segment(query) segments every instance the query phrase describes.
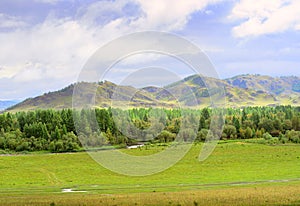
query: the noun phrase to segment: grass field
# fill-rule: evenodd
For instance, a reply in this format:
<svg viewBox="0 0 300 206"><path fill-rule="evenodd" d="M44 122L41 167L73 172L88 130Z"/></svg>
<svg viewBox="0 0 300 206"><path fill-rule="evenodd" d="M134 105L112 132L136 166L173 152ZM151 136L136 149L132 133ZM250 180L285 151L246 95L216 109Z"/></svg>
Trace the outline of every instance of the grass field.
<svg viewBox="0 0 300 206"><path fill-rule="evenodd" d="M0 205L136 205L244 205L300 205L300 145L281 145L273 146L247 143L243 142L232 142L218 145L210 157L205 162L199 162L197 158L202 145L193 146L187 155L177 164L163 172L154 175L143 177L130 177L114 173L104 168L98 164L86 153L54 154L36 154L5 156L0 156ZM146 148L122 151L134 155L147 155L165 149L161 145ZM69 188L75 191L85 191L76 193L61 193L64 188Z"/></svg>

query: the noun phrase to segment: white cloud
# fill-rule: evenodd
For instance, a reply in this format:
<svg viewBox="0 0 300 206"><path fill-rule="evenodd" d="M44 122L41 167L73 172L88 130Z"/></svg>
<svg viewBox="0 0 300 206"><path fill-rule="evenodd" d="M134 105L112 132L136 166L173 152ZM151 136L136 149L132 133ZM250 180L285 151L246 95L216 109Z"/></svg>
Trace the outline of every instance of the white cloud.
<svg viewBox="0 0 300 206"><path fill-rule="evenodd" d="M262 0L253 2L252 0L242 0L237 3L232 10L231 14L229 15L229 19L234 20L240 21L240 24L234 27L232 31L235 37L260 36L260 35L276 33L283 32L289 30L300 30L300 17L299 13L300 9L300 0Z"/></svg>
<svg viewBox="0 0 300 206"><path fill-rule="evenodd" d="M6 75L0 72L0 77L7 77L16 75L20 75L19 72L20 69L14 69L21 67L25 69L29 68L27 63L43 68L49 68L49 70L53 70L53 76L59 77L63 77L74 68L78 70L83 63L83 59L88 57L93 52L97 45L93 45L92 38L93 32L86 30L75 22L66 20L67 21L57 22L49 20L40 25L36 26L28 30L20 30L8 33L0 33L0 41L2 46L0 48L0 58L1 66L5 68ZM60 75L60 66L65 71L64 75Z"/></svg>
<svg viewBox="0 0 300 206"><path fill-rule="evenodd" d="M21 19L14 16L9 15L1 13L0 14L0 29L8 29L21 28L27 26L27 23L21 20Z"/></svg>
<svg viewBox="0 0 300 206"><path fill-rule="evenodd" d="M132 2L132 1L119 0L117 1L109 1L105 0L103 1L98 1L94 3L82 7L78 10L77 15L79 18L80 23L83 24L91 26L96 26L94 25L101 26L101 27L112 22L129 19L133 16L139 14L138 10L133 12L129 14L126 10L126 5L134 6ZM127 22L122 22L125 23Z"/></svg>
<svg viewBox="0 0 300 206"><path fill-rule="evenodd" d="M44 92L45 88L49 90L59 89L66 84L76 81L76 78L84 64L93 53L103 44L121 35L137 31L146 30L156 30L173 31L182 29L188 21L192 13L205 9L207 5L221 1L223 0L191 0L174 2L170 0L161 1L135 0L128 1L122 0L117 1L102 1L96 2L78 9L77 14L73 17L58 18L54 12L50 12L47 18L41 23L33 25L29 25L15 17L4 14L0 14L0 28L14 28L5 32L0 32L0 79L5 79L5 82L11 81L14 85L11 94L16 94L19 88L20 93L18 97L25 97L30 95L30 88ZM1 87L0 92L1 98L5 98L5 94L10 93ZM60 0L35 0L39 2L50 3L55 3ZM26 82L27 93L22 86ZM36 83L43 81L42 87ZM47 82L50 87L45 87Z"/></svg>
<svg viewBox="0 0 300 206"><path fill-rule="evenodd" d="M3 78L11 78L23 69L24 65L19 65L21 64L17 65L16 64L13 66L1 66L0 69L0 77Z"/></svg>
<svg viewBox="0 0 300 206"><path fill-rule="evenodd" d="M170 31L179 30L183 28L189 20L193 13L204 9L210 4L218 3L225 0L184 0L176 1L176 3L172 0L155 0L151 1L147 0L135 0L140 4L143 11L144 15L136 21L132 22L132 25L144 29L158 29L166 31Z"/></svg>

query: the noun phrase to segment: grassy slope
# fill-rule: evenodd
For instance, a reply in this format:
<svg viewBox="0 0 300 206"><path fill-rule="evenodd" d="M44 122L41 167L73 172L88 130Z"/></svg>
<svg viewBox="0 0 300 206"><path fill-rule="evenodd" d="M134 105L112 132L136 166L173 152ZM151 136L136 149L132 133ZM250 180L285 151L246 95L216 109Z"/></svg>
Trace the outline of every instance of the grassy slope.
<svg viewBox="0 0 300 206"><path fill-rule="evenodd" d="M176 94L180 99L181 104L192 108L195 104L191 103L195 96L201 107L210 106L210 98L204 95L207 86L213 89L225 87L227 100L227 107L257 106L278 105L289 105L300 106L300 97L298 92L293 91L293 85L300 83L299 77L289 77L275 78L267 76L247 75L242 75L224 80L220 80L209 78L205 78L205 84L199 76L193 75L165 87L165 89L152 87L148 87L136 93L136 89L130 86L118 86L108 81L98 84L96 99L96 105L100 107L107 107L111 105L112 96L118 87L120 99L120 105L124 105L130 99L129 106L136 107L173 107L178 105L172 94ZM66 108L71 108L72 104L72 97L74 85L70 85L62 90L45 94L34 98L28 99L9 109L11 111L28 110L51 108L59 109ZM83 87L80 89L82 96L92 96L95 91L95 84L79 83ZM193 90L193 93L188 93L186 89ZM131 98L132 94L135 94L132 100Z"/></svg>
<svg viewBox="0 0 300 206"><path fill-rule="evenodd" d="M85 153L61 154L41 154L17 156L0 156L0 204L7 202L7 197L12 197L16 196L21 197L20 202L23 198L38 197L34 195L45 195L49 197L41 200L48 202L54 197L62 200L69 197L75 198L79 198L81 194L67 194L61 195L61 188L72 188L75 190L86 190L84 199L88 200L87 194L124 194L123 199L126 194L133 193L147 192L147 196L154 191L158 192L169 192L193 190L210 190L224 192L222 188L231 188L229 194L234 191L239 192L231 182L253 182L253 184L241 186L246 187L259 187L263 185L267 187L271 191L273 186L277 188L290 186L290 191L300 190L299 180L283 183L260 182L254 184L255 181L276 180L287 180L300 178L300 152L299 145L279 146L274 146L260 145L247 143L233 142L234 143L219 144L211 156L205 162L198 162L197 157L201 148L199 145L193 147L187 155L179 163L165 171L151 176L143 177L129 177L113 173L97 164ZM147 150L143 149L127 150L122 151L136 155L146 155L160 150L163 148L155 146ZM300 200L299 193L289 192L291 200ZM283 189L282 196L284 193L288 189ZM14 197L10 201L17 201ZM140 201L146 201L146 199L141 198ZM224 198L235 199L229 196ZM201 191L195 191L200 195ZM129 195L136 197L134 194ZM33 198L37 200L40 198Z"/></svg>
<svg viewBox="0 0 300 206"><path fill-rule="evenodd" d="M270 186L271 185L264 185L259 187L245 188L238 187L217 189L201 190L192 190L176 192L154 192L142 193L120 194L106 195L108 194L92 194L80 193L58 194L19 195L0 196L0 203L2 206L21 205L72 205L99 205L103 206L108 205L125 205L150 205L154 206L167 205L171 205L175 206L182 205L193 206L200 205L210 206L223 205L233 206L250 205L254 206L263 205L280 205L293 206L300 205L300 198L299 191L300 187L298 183L286 185L278 184Z"/></svg>

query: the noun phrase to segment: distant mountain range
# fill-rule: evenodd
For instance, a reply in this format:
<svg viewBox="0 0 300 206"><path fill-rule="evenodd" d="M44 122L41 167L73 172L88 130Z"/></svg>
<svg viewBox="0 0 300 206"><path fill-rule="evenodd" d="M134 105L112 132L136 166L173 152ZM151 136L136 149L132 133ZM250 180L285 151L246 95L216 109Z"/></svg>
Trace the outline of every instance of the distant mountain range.
<svg viewBox="0 0 300 206"><path fill-rule="evenodd" d="M122 105L127 104L131 107L161 107L172 108L176 106L178 100L181 104L181 106L192 107L199 105L202 106L210 106L210 95L214 95L219 88L224 88L226 99L226 107L262 106L291 105L300 106L300 78L295 76L283 77L276 78L262 75L241 75L222 80L206 77L202 78L197 75L193 75L185 78L181 81L175 82L162 88L151 86L140 89L137 89L131 86L120 86L108 81L96 83L77 83L77 87L82 89L80 91L80 96L85 97L92 97L95 86L96 88L95 105L99 107L107 107L111 106L112 99L116 98L115 91L117 91L117 101L113 101L115 105ZM75 85L73 84L61 90L47 93L43 95L28 99L7 109L16 111L21 110L48 109L46 108L60 109L72 107L72 96ZM206 85L211 85L208 91ZM195 99L198 101L193 101Z"/></svg>
<svg viewBox="0 0 300 206"><path fill-rule="evenodd" d="M15 100L3 101L5 100L0 100L0 111L4 110L18 103L20 101Z"/></svg>

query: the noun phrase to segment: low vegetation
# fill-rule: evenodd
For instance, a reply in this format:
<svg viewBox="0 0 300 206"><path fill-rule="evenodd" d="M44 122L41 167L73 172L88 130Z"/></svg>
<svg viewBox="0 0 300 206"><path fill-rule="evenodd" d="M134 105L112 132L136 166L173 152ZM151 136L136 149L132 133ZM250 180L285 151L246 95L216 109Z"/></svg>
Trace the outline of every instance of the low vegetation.
<svg viewBox="0 0 300 206"><path fill-rule="evenodd" d="M193 190L177 192L155 192L143 193L103 195L95 194L75 193L67 194L57 194L21 195L8 196L11 198L0 196L0 204L4 206L19 205L34 205L58 206L99 205L104 206L111 205L125 206L134 205L157 206L163 206L167 205L174 206L209 206L224 205L231 206L250 205L254 206L271 205L282 205L295 206L300 205L300 199L298 193L300 186L295 184L286 186L284 185L269 186L246 188L232 188L209 190Z"/></svg>

